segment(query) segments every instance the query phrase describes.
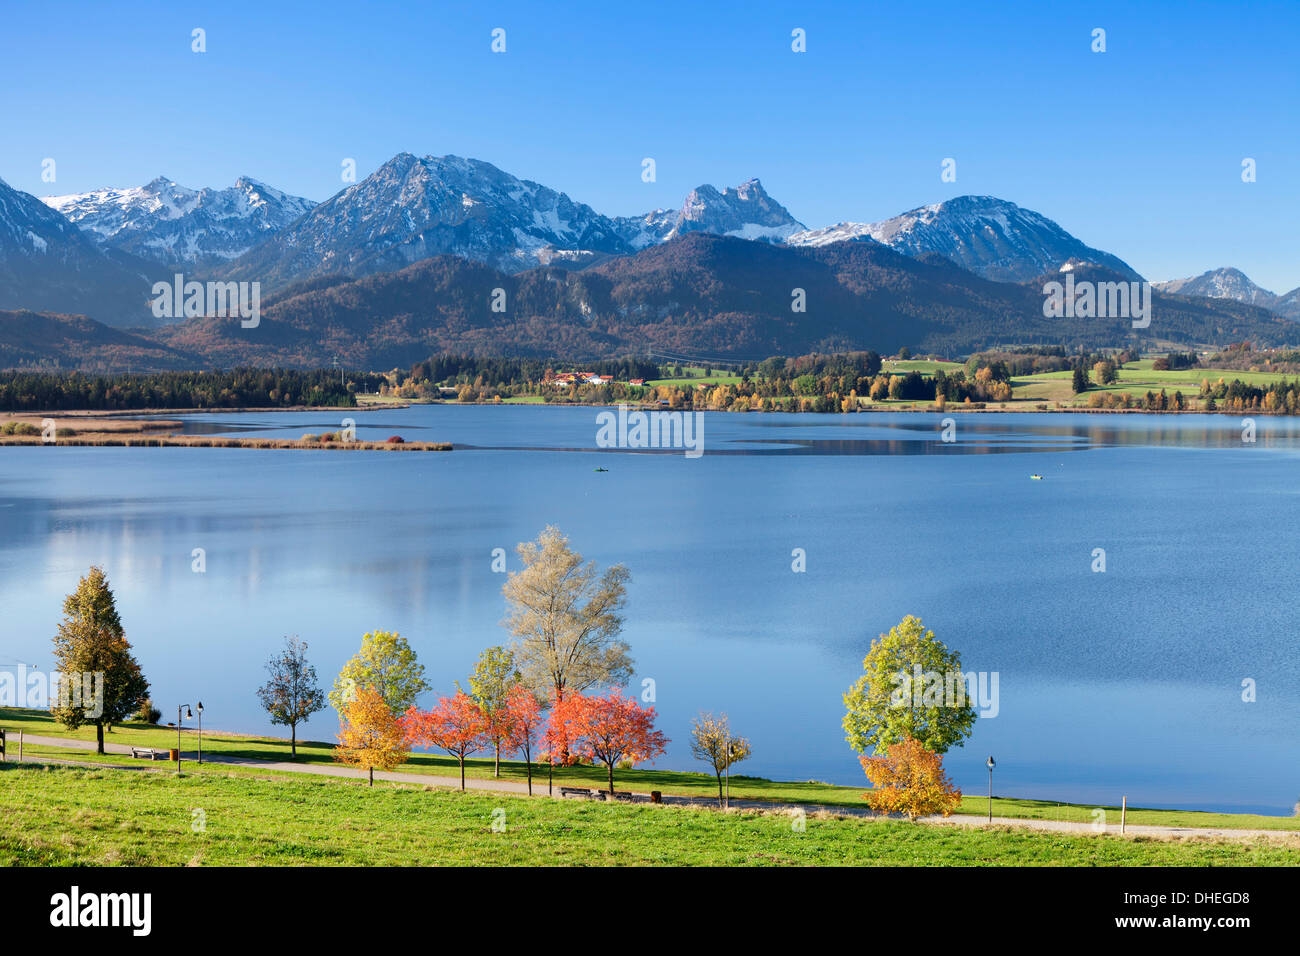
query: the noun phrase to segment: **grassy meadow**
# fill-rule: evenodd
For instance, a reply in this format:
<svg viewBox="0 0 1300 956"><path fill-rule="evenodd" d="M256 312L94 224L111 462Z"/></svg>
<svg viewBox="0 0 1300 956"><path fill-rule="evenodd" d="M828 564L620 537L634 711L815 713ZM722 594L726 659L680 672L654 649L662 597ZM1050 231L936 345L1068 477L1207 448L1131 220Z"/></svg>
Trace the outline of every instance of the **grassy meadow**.
<svg viewBox="0 0 1300 956"><path fill-rule="evenodd" d="M814 781L777 781L733 773L730 788L731 799L824 806L828 809L863 807L867 780L860 786L840 786ZM307 765L334 765L331 743L299 740L297 759L291 758L287 739L204 732L203 754ZM1128 807L1127 822L1135 825L1300 831L1300 818ZM667 769L637 768L616 770L616 787L644 793L651 791L716 803L718 786L712 774ZM1098 806L998 796L992 801L995 816L1091 823ZM17 754L17 732L94 742L94 728L67 731L45 711L0 709L0 728L9 731L10 754ZM142 769L164 769L168 764L68 747L24 744L25 756L116 766L138 766ZM116 726L106 737L107 743L166 749L177 746L176 729L135 723ZM397 772L458 777L457 760L447 755L416 753ZM606 787L604 766L556 767L553 786ZM271 770L215 764L198 765L188 758L182 766L187 774L266 775ZM466 761L467 780L492 779L492 760L479 757ZM987 796L967 794L957 813L984 816L988 809ZM522 762L503 759L500 778L522 783L528 778ZM534 792L545 795L547 785L546 767L533 765ZM189 729L183 732L182 749L192 755L197 743L196 735ZM1108 824L1119 823L1120 807L1103 806Z"/></svg>
<svg viewBox="0 0 1300 956"><path fill-rule="evenodd" d="M1263 386L1296 378L1281 373L1210 369L1154 370L1152 358L1128 363L1117 371L1117 382L1102 386L1094 383L1086 394L1076 395L1071 390L1072 373L1068 370L1013 378L1013 401L1061 403L1067 405L1086 406L1089 395L1098 392L1127 392L1134 396L1144 396L1148 390L1157 393L1164 388L1170 395L1181 390L1185 397L1195 398L1199 393L1202 381L1218 382L1221 377L1226 383L1237 379L1248 385Z"/></svg>
<svg viewBox="0 0 1300 956"><path fill-rule="evenodd" d="M707 374L705 367L691 366L683 366L682 370L684 374L679 377L665 377L646 381L646 386L675 385L686 385L707 384L711 385L726 384L738 384L742 377L725 370L714 369Z"/></svg>
<svg viewBox="0 0 1300 956"><path fill-rule="evenodd" d="M730 796L737 799L861 806L863 787L841 787L815 782L779 782L732 773ZM717 782L712 774L639 768L615 771L617 788L717 800ZM288 739L204 731L203 754L272 761L292 761ZM28 734L94 742L95 734L93 726L68 732L48 712L0 708L0 727L11 732L10 740L16 751L16 731L22 729ZM136 723L117 724L104 738L108 744L168 749L178 746L176 729ZM441 754L415 753L396 771L454 777L460 775L456 758ZM556 767L554 785L607 787L606 769L602 766ZM335 765L332 742L298 740L296 763ZM492 778L493 763L489 753L466 761L466 778L478 779ZM524 782L528 772L523 762L502 760L501 778ZM50 755L81 760L95 757L89 752L46 748ZM197 749L197 736L187 722L180 747L189 753ZM546 789L546 767L533 765L534 785ZM132 758L109 754L100 760L116 764ZM25 754L41 755L40 748L24 747Z"/></svg>
<svg viewBox="0 0 1300 956"><path fill-rule="evenodd" d="M679 807L558 801L380 783L370 789L358 780L220 773L183 774L5 764L0 767L0 866L138 865L517 865L889 866L894 865L988 866L993 865L1172 866L1295 865L1300 862L1298 838L1239 840L1165 840L1035 832L1005 828L974 829L839 817L823 811L800 818L786 812L717 812Z"/></svg>

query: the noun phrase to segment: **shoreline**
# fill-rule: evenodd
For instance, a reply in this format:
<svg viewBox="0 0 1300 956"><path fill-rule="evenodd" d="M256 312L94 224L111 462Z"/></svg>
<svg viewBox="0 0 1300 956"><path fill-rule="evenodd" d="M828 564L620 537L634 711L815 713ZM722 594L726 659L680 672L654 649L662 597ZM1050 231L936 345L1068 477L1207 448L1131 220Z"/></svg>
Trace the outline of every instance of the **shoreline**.
<svg viewBox="0 0 1300 956"><path fill-rule="evenodd" d="M40 436L6 436L0 439L0 446L101 447L183 447L240 448L284 450L404 451L421 452L433 451L448 452L454 450L451 442L406 442L396 443L368 441L306 442L298 439L236 438L193 436L170 436L146 437L127 433L123 435L96 435L74 436L45 443Z"/></svg>
<svg viewBox="0 0 1300 956"><path fill-rule="evenodd" d="M294 770L336 766L327 756L337 744L305 738L297 740L298 757L288 756L289 737L204 728L204 755L215 763L235 755L253 767L292 763ZM815 806L831 811L863 808L859 795L864 785L802 782L739 774L732 777L732 803L754 802ZM665 795L710 803L716 799L715 778L708 770L688 770L642 766L629 771L625 788L643 792L659 788ZM1241 825L1266 821L1296 821L1295 814L1129 805L1130 827L1152 826L1191 827L1188 817L1211 827L1224 825L1226 821L1197 819L1201 817L1228 818ZM1092 810L1099 806L1119 812L1118 805L996 794L997 814L1027 820L1090 824ZM59 727L46 710L0 706L0 726L8 729L16 749L15 731L24 730L31 746L40 749L40 737L60 738L60 744L75 750L93 748L94 736L89 728L69 732ZM130 719L114 727L115 739L106 738L106 745L122 757L131 747L175 746L176 727L164 724L144 724ZM426 774L455 775L455 758L443 754L413 752L403 766L382 778L411 782ZM502 777L491 777L492 757L486 753L466 760L469 782L488 787L523 780L520 760L502 757ZM604 772L602 767L582 765L556 770L556 786L585 786ZM964 794L972 804L956 811L955 816L984 817L984 794L975 792ZM1300 834L1300 825L1278 825L1269 829L1276 834ZM180 728L186 743L196 739L196 727ZM545 779L543 764L535 764L534 783ZM191 761L195 755L187 749L183 759ZM251 745L259 752L255 755L246 752ZM152 762L138 764L148 770ZM798 793L782 792L797 787Z"/></svg>
<svg viewBox="0 0 1300 956"><path fill-rule="evenodd" d="M184 422L156 416L230 413L251 415L261 412L330 413L371 411L427 405L470 407L497 406L615 409L621 405L641 411L724 414L776 414L800 418L813 415L820 420L832 416L844 417L857 414L970 415L986 414L1061 415L1199 415L1206 416L1288 418L1297 416L1263 410L1145 409L1138 408L1038 407L1029 408L914 405L860 407L852 411L743 412L726 409L676 409L640 402L599 403L577 402L460 402L436 400L407 402L346 408L331 406L296 406L280 408L180 409L149 409L102 412L87 409L47 412L0 413L0 424L15 423L25 427L26 433L0 435L0 447L13 446L244 448L261 450L452 451L454 443L437 441L335 440L328 441L281 438L173 434L184 426ZM55 440L46 442L40 432L45 421L55 422Z"/></svg>
<svg viewBox="0 0 1300 956"><path fill-rule="evenodd" d="M16 413L4 420L24 426L24 434L0 434L0 446L145 447L204 447L297 450L336 449L354 451L452 451L451 442L423 441L352 440L306 441L302 439L208 435L179 435L172 432L184 427L183 421L152 416L188 414L204 411L242 412L238 409L179 410L169 409L106 412L85 410ZM334 406L302 406L274 411L315 412L338 412ZM54 422L54 440L46 441L42 433L46 421ZM242 410L256 413L257 409Z"/></svg>

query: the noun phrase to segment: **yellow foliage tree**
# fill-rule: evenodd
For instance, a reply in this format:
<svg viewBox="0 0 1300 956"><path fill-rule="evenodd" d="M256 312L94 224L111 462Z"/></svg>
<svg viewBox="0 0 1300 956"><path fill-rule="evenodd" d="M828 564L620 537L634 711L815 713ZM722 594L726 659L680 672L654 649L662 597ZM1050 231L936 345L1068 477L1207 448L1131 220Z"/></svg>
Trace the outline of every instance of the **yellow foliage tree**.
<svg viewBox="0 0 1300 956"><path fill-rule="evenodd" d="M334 760L368 771L371 787L375 769L390 770L404 762L408 755L405 732L384 698L375 687L366 687L358 690L353 698L344 705L338 737L339 745L334 752Z"/></svg>
<svg viewBox="0 0 1300 956"><path fill-rule="evenodd" d="M864 756L859 759L874 788L863 796L874 811L882 813L905 813L911 821L936 812L948 817L960 804L961 794L943 772L941 756L927 749L919 740L907 736L903 741L891 745L884 756Z"/></svg>
<svg viewBox="0 0 1300 956"><path fill-rule="evenodd" d="M747 739L733 734L726 714L716 717L710 713L701 713L691 727L691 750L696 759L707 762L715 772L719 791L719 806L723 806L723 773L736 763L746 759L752 755L752 747Z"/></svg>

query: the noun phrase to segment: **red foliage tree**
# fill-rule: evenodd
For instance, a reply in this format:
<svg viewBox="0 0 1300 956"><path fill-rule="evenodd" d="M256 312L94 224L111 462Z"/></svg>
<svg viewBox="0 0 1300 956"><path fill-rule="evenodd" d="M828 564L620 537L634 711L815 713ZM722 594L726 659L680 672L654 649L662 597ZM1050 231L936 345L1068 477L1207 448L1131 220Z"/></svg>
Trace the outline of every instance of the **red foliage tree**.
<svg viewBox="0 0 1300 956"><path fill-rule="evenodd" d="M582 758L570 749L565 722L569 711L552 703L549 718L544 728L540 743L542 750L539 756L544 760L548 768L548 794L553 794L553 777L554 767L558 765L565 766L581 763ZM558 703L563 704L564 700L562 697Z"/></svg>
<svg viewBox="0 0 1300 956"><path fill-rule="evenodd" d="M522 684L516 684L507 691L505 712L500 717L508 749L519 754L525 759L529 794L532 795L531 764L534 749L538 742L538 736L542 728L544 707L535 694Z"/></svg>
<svg viewBox="0 0 1300 956"><path fill-rule="evenodd" d="M566 741L571 751L606 765L611 796L614 790L614 766L622 760L636 761L649 760L664 753L669 739L654 728L655 712L653 707L642 707L635 699L623 697L620 691L614 690L604 697L571 694L555 705L547 735L550 742Z"/></svg>
<svg viewBox="0 0 1300 956"><path fill-rule="evenodd" d="M459 762L462 791L465 789L465 758L488 745L487 722L478 703L464 692L458 692L453 698L442 697L435 708L428 711L420 711L414 705L401 717L401 723L409 744L422 746L436 746L457 757Z"/></svg>

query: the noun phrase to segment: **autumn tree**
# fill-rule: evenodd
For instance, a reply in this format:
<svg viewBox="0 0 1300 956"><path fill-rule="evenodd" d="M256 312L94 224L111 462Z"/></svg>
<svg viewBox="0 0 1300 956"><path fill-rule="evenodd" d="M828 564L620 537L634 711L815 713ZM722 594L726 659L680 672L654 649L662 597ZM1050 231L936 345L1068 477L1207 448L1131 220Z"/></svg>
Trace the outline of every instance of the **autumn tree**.
<svg viewBox="0 0 1300 956"><path fill-rule="evenodd" d="M621 761L650 760L664 753L668 740L662 733L654 729L655 711L653 707L643 707L633 698L625 697L615 688L606 697L572 694L555 704L552 713L552 723L559 736L574 752L606 766L611 797L614 790L614 768Z"/></svg>
<svg viewBox="0 0 1300 956"><path fill-rule="evenodd" d="M694 756L710 765L716 774L719 791L719 805L723 805L723 775L731 766L750 757L753 751L747 739L733 735L726 713L716 717L710 713L701 713L693 723L691 734L691 749Z"/></svg>
<svg viewBox="0 0 1300 956"><path fill-rule="evenodd" d="M556 528L548 525L536 542L523 542L517 549L525 567L510 574L503 588L509 611L504 622L516 639L514 654L526 683L540 691L547 691L556 703L568 693L582 693L598 685L624 686L630 677L632 664L628 645L619 638L623 622L622 614L629 571L620 564L599 573L594 562L584 564L581 556L569 547L567 538Z"/></svg>
<svg viewBox="0 0 1300 956"><path fill-rule="evenodd" d="M549 714L542 733L540 758L547 764L548 774L548 795L553 795L553 776L555 767L572 765L582 762L582 756L570 750L564 722L565 712L558 713L554 703L548 703Z"/></svg>
<svg viewBox="0 0 1300 956"><path fill-rule="evenodd" d="M461 690L453 698L442 697L434 708L424 712L413 706L402 716L401 721L408 743L421 746L436 746L457 757L460 769L461 789L465 790L465 761L468 756L488 745L487 723L478 702Z"/></svg>
<svg viewBox="0 0 1300 956"><path fill-rule="evenodd" d="M977 714L966 690L959 653L949 650L919 618L910 615L873 642L863 662L864 673L842 697L847 710L842 723L850 745L861 754L872 748L879 755L889 746L910 737L920 740L924 746L940 755L970 735Z"/></svg>
<svg viewBox="0 0 1300 956"><path fill-rule="evenodd" d="M534 749L538 742L538 736L543 724L544 705L535 692L521 683L516 683L509 688L506 695L504 722L506 744L510 750L522 756L525 761L529 795L532 795L531 769Z"/></svg>
<svg viewBox="0 0 1300 956"><path fill-rule="evenodd" d="M75 729L89 723L96 726L97 753L104 754L104 728L137 713L148 698L149 685L132 653L115 606L115 599L102 568L95 566L79 582L77 589L66 597L63 608L64 617L53 640L55 668L61 677L59 699L50 702L54 717L68 729Z"/></svg>
<svg viewBox="0 0 1300 956"><path fill-rule="evenodd" d="M371 687L377 690L395 714L400 714L415 704L417 697L429 688L424 679L424 672L408 642L396 632L374 631L363 635L361 649L344 666L337 677L329 696L330 703L341 713L356 688Z"/></svg>
<svg viewBox="0 0 1300 956"><path fill-rule="evenodd" d="M918 740L909 737L890 745L884 756L863 756L859 758L873 787L864 797L873 810L880 813L904 813L912 820L936 813L948 816L960 805L961 795L944 773L940 756L927 748Z"/></svg>
<svg viewBox="0 0 1300 956"><path fill-rule="evenodd" d="M286 637L284 648L266 663L269 679L257 692L263 707L268 713L273 724L290 726L291 732L291 754L296 758L296 726L326 706L325 697L319 686L315 669L306 659L307 644L295 637Z"/></svg>
<svg viewBox="0 0 1300 956"><path fill-rule="evenodd" d="M363 686L356 688L341 710L341 725L338 737L339 745L334 752L334 758L343 763L368 771L369 783L373 787L374 769L391 770L405 761L409 753L404 729L379 690L374 687Z"/></svg>
<svg viewBox="0 0 1300 956"><path fill-rule="evenodd" d="M508 648L497 646L485 649L479 656L474 671L469 678L470 694L479 705L484 717L487 736L494 749L494 777L500 777L500 758L502 746L508 735L508 699L511 689L523 679L515 665L513 652Z"/></svg>

